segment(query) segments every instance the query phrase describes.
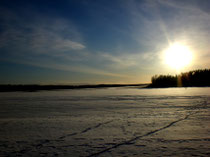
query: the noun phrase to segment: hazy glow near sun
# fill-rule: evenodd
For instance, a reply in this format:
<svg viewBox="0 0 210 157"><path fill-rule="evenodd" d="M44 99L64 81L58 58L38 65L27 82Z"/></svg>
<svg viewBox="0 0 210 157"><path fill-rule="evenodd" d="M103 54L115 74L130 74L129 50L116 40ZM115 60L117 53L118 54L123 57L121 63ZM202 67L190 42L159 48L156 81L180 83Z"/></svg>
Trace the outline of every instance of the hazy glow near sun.
<svg viewBox="0 0 210 157"><path fill-rule="evenodd" d="M178 70L182 68L183 68L191 63L192 59L192 53L188 47L184 45L177 43L173 44L165 51L165 60L166 64L170 66L170 67Z"/></svg>

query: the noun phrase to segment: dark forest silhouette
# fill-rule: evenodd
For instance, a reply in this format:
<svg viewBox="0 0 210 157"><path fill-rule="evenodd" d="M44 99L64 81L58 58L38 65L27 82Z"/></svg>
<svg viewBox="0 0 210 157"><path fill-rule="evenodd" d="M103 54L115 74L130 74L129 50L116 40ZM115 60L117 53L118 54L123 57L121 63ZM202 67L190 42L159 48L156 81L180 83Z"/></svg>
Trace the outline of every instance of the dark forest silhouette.
<svg viewBox="0 0 210 157"><path fill-rule="evenodd" d="M43 90L53 90L70 89L77 89L94 88L100 88L117 87L144 87L148 85L149 84L105 84L87 85L16 85L9 84L5 85L0 85L0 92L5 92L20 91L24 91L31 92Z"/></svg>
<svg viewBox="0 0 210 157"><path fill-rule="evenodd" d="M210 86L210 69L205 69L201 70L196 70L183 73L182 73L179 75L174 75L176 76L170 75L157 75L153 76L151 80L152 82L148 87L156 88L167 87L201 87Z"/></svg>

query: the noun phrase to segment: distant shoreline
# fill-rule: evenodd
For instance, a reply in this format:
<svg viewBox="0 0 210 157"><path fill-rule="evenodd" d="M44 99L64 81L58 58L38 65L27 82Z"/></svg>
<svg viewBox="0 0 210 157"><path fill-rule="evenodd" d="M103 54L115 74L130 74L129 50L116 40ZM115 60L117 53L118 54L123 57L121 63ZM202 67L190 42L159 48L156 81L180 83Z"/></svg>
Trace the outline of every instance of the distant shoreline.
<svg viewBox="0 0 210 157"><path fill-rule="evenodd" d="M87 85L18 85L8 84L6 85L0 85L0 92L12 92L19 91L32 92L45 90L49 91L54 90L71 89L78 89L95 88L103 88L120 87L133 87L144 88L148 86L150 84L105 84Z"/></svg>
<svg viewBox="0 0 210 157"><path fill-rule="evenodd" d="M25 92L29 92L46 91L61 90L70 89L74 90L79 89L94 89L105 88L122 87L127 87L140 88L149 89L166 88L177 88L181 87L185 88L194 87L210 87L210 86L153 86L153 84L148 84L148 83L146 84L99 84L93 85L95 84L85 85L35 85L30 84L28 85L23 85L25 84L17 85L9 84L3 85L5 84L0 84L0 92L16 92L20 91Z"/></svg>

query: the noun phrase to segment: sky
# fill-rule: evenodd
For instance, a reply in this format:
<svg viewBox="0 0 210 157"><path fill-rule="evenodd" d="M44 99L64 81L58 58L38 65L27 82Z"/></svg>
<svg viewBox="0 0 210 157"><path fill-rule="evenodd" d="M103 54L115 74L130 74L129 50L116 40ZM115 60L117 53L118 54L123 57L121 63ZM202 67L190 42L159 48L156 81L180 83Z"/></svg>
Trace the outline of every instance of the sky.
<svg viewBox="0 0 210 157"><path fill-rule="evenodd" d="M0 84L87 84L110 83L150 83L152 75L159 74L174 74L191 70L210 68L210 0L110 0L15 0L0 0ZM164 61L163 52L168 48L170 44L177 42L186 45L193 52L193 58L192 63L178 71L171 68Z"/></svg>

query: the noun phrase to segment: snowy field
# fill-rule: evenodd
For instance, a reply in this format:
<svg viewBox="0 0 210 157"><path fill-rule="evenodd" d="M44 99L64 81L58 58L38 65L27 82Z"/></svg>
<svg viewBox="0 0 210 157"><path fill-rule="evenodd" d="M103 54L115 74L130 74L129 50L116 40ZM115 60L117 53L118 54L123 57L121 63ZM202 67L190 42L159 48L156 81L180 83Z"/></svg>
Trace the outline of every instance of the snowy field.
<svg viewBox="0 0 210 157"><path fill-rule="evenodd" d="M33 157L38 156L48 156L85 157L98 156L102 157L109 156L123 156L121 157L141 156L210 156L210 88L178 88L156 89L115 88L109 88L105 89L93 89L71 90L51 91L29 92L22 92L0 93L0 156L29 156Z"/></svg>

